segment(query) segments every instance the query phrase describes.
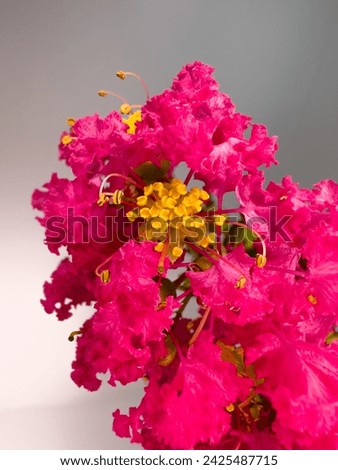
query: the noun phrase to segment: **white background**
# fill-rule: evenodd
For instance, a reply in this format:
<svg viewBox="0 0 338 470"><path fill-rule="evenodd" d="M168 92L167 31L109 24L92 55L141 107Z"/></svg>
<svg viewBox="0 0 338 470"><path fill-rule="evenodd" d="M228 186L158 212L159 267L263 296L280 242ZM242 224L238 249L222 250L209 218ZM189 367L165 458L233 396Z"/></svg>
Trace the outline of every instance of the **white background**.
<svg viewBox="0 0 338 470"><path fill-rule="evenodd" d="M40 304L43 284L59 261L43 246L43 232L35 221L30 205L30 193L48 180L53 170L67 176L67 170L57 160L57 143L67 117L109 111L114 103L97 97L96 89L108 88L126 95L136 103L144 98L137 81L120 82L113 77L117 69L134 70L143 76L154 94L167 86L184 63L198 59L214 65L222 88L231 95L241 112L253 115L256 121L268 124L271 132L280 135L280 167L269 170L268 174L275 178L290 172L306 186L322 178L337 177L338 79L338 0L146 0L97 0L0 0L0 80L1 108L0 121L1 149L1 225L0 264L1 268L0 393L0 449L44 449L124 449L129 442L116 439L111 432L111 412L119 406L123 411L139 402L142 386L136 384L122 390L105 387L93 394L77 388L69 378L75 345L67 341L68 334L79 326L88 312L80 312L70 321L62 323L44 313Z"/></svg>

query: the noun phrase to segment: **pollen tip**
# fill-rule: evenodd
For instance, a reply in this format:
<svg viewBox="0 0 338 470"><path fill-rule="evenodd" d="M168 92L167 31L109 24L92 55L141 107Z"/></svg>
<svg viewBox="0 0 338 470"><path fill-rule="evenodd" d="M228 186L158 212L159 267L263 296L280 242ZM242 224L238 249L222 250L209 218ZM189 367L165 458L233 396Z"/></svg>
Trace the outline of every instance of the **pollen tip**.
<svg viewBox="0 0 338 470"><path fill-rule="evenodd" d="M307 300L314 305L316 305L318 302L317 298L311 294L309 296L308 294Z"/></svg>
<svg viewBox="0 0 338 470"><path fill-rule="evenodd" d="M101 282L105 284L109 283L111 277L110 272L107 268L106 270L103 270L100 275Z"/></svg>
<svg viewBox="0 0 338 470"><path fill-rule="evenodd" d="M233 404L232 403L230 404L227 406L226 405L226 410L230 413L232 413L233 412L235 408Z"/></svg>
<svg viewBox="0 0 338 470"><path fill-rule="evenodd" d="M75 118L71 117L68 117L66 121L68 126L72 127L75 123L76 122Z"/></svg>
<svg viewBox="0 0 338 470"><path fill-rule="evenodd" d="M116 72L116 76L122 80L124 80L126 77L126 75L124 71L120 70Z"/></svg>
<svg viewBox="0 0 338 470"><path fill-rule="evenodd" d="M267 260L265 256L261 254L257 254L256 257L256 264L259 268L263 268L266 264Z"/></svg>
<svg viewBox="0 0 338 470"><path fill-rule="evenodd" d="M127 103L123 103L120 107L120 113L123 114L127 115L131 113L132 109L130 105Z"/></svg>
<svg viewBox="0 0 338 470"><path fill-rule="evenodd" d="M235 286L235 288L240 289L244 287L247 281L247 279L243 276L241 276L238 280Z"/></svg>
<svg viewBox="0 0 338 470"><path fill-rule="evenodd" d="M61 139L61 143L64 145L67 145L71 143L73 139L72 138L72 137L68 135L64 135Z"/></svg>
<svg viewBox="0 0 338 470"><path fill-rule="evenodd" d="M104 90L100 90L96 93L101 97L103 97L107 96L108 93Z"/></svg>

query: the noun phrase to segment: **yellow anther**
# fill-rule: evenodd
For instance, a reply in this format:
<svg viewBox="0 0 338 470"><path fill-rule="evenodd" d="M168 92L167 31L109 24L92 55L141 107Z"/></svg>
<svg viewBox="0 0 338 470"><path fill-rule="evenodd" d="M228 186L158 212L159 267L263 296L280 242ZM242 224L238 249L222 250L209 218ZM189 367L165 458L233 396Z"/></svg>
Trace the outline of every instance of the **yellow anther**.
<svg viewBox="0 0 338 470"><path fill-rule="evenodd" d="M141 122L142 118L141 111L139 110L129 115L131 116L125 119L122 119L123 123L127 124L129 127L127 131L127 133L131 134L135 134L136 130L136 124L137 122Z"/></svg>
<svg viewBox="0 0 338 470"><path fill-rule="evenodd" d="M150 217L150 212L149 208L148 208L145 207L140 210L140 216L144 218L145 218L145 219Z"/></svg>
<svg viewBox="0 0 338 470"><path fill-rule="evenodd" d="M163 218L164 220L168 220L170 215L170 211L167 209L163 209L161 210L160 211L159 216Z"/></svg>
<svg viewBox="0 0 338 470"><path fill-rule="evenodd" d="M105 270L103 270L100 275L101 280L104 284L109 283L110 279L111 279L111 275L109 270L107 269Z"/></svg>
<svg viewBox="0 0 338 470"><path fill-rule="evenodd" d="M100 90L97 92L100 97L104 97L108 95L108 92L104 90Z"/></svg>
<svg viewBox="0 0 338 470"><path fill-rule="evenodd" d="M174 208L174 212L177 216L182 217L186 215L187 215L187 210L181 203L180 205Z"/></svg>
<svg viewBox="0 0 338 470"><path fill-rule="evenodd" d="M227 412L232 413L235 409L235 407L232 403L227 406L226 407L226 411L229 411Z"/></svg>
<svg viewBox="0 0 338 470"><path fill-rule="evenodd" d="M139 196L137 199L137 205L141 207L146 205L148 201L148 197L144 195L143 196Z"/></svg>
<svg viewBox="0 0 338 470"><path fill-rule="evenodd" d="M216 215L214 219L215 225L219 226L223 226L224 223L226 219L226 216L220 215Z"/></svg>
<svg viewBox="0 0 338 470"><path fill-rule="evenodd" d="M132 110L131 106L127 103L123 103L120 107L120 113L122 114L126 114L126 115L130 114Z"/></svg>
<svg viewBox="0 0 338 470"><path fill-rule="evenodd" d="M136 212L132 211L128 211L126 214L127 218L132 222L135 221L138 216L138 214Z"/></svg>
<svg viewBox="0 0 338 470"><path fill-rule="evenodd" d="M191 227L195 227L199 228L204 226L205 224L205 220L199 217L191 217L190 220L190 224L187 224L191 226Z"/></svg>
<svg viewBox="0 0 338 470"><path fill-rule="evenodd" d="M161 189L162 191L164 187L162 182L155 182L153 185L153 190L157 192L161 191Z"/></svg>
<svg viewBox="0 0 338 470"><path fill-rule="evenodd" d="M176 185L175 190L178 194L182 196L183 195L187 194L187 189L185 184L179 183L181 184Z"/></svg>
<svg viewBox="0 0 338 470"><path fill-rule="evenodd" d="M154 248L154 250L158 252L162 252L164 247L164 243L163 242L159 242Z"/></svg>
<svg viewBox="0 0 338 470"><path fill-rule="evenodd" d="M188 207L186 208L191 207L191 206L193 202L192 198L190 196L186 196L182 201L183 206Z"/></svg>
<svg viewBox="0 0 338 470"><path fill-rule="evenodd" d="M240 289L244 287L247 281L247 279L243 276L241 276L238 280L235 286L235 288Z"/></svg>
<svg viewBox="0 0 338 470"><path fill-rule="evenodd" d="M68 135L64 135L61 140L61 142L63 145L67 145L71 143L73 139L72 138L72 137Z"/></svg>
<svg viewBox="0 0 338 470"><path fill-rule="evenodd" d="M97 199L97 203L99 206L103 206L107 201L108 203L109 199L104 193L101 193L98 200Z"/></svg>
<svg viewBox="0 0 338 470"><path fill-rule="evenodd" d="M257 254L256 257L256 264L259 268L263 268L266 264L267 260L265 256L261 254Z"/></svg>
<svg viewBox="0 0 338 470"><path fill-rule="evenodd" d="M146 196L148 196L152 194L154 189L153 186L154 185L147 185L149 186L145 186L143 189L145 197Z"/></svg>
<svg viewBox="0 0 338 470"><path fill-rule="evenodd" d="M208 237L207 237L209 244L214 244L216 241L216 234L214 232L210 232L212 233L209 233Z"/></svg>
<svg viewBox="0 0 338 470"><path fill-rule="evenodd" d="M316 305L318 302L317 298L311 294L309 296L308 294L307 300L314 305Z"/></svg>
<svg viewBox="0 0 338 470"><path fill-rule="evenodd" d="M70 126L70 127L74 125L76 121L75 118L72 117L68 117L66 123L67 121L68 126Z"/></svg>
<svg viewBox="0 0 338 470"><path fill-rule="evenodd" d="M150 215L153 217L158 217L160 215L161 209L155 205L150 208Z"/></svg>
<svg viewBox="0 0 338 470"><path fill-rule="evenodd" d="M174 257L178 258L182 255L183 251L183 249L177 246L176 246L172 249L172 253Z"/></svg>
<svg viewBox="0 0 338 470"><path fill-rule="evenodd" d="M287 200L288 198L288 196L286 195L284 195L280 197L280 200Z"/></svg>
<svg viewBox="0 0 338 470"><path fill-rule="evenodd" d="M204 237L200 242L199 240L198 245L204 248L205 248L209 246L209 242L207 237Z"/></svg>
<svg viewBox="0 0 338 470"><path fill-rule="evenodd" d="M173 209L176 205L176 201L175 199L170 197L165 196L161 198L161 201L164 207L171 209Z"/></svg>
<svg viewBox="0 0 338 470"><path fill-rule="evenodd" d="M161 229L163 224L158 220L156 220L151 223L152 228L157 229L155 230L159 230Z"/></svg>
<svg viewBox="0 0 338 470"><path fill-rule="evenodd" d="M199 196L200 199L202 199L202 201L206 201L206 200L210 199L210 197L208 193L204 190L201 190Z"/></svg>
<svg viewBox="0 0 338 470"><path fill-rule="evenodd" d="M197 202L196 200L192 206L195 212L200 212L202 209L203 202L201 200L197 200Z"/></svg>
<svg viewBox="0 0 338 470"><path fill-rule="evenodd" d="M116 76L121 79L124 80L126 77L126 75L124 71L120 70L116 72Z"/></svg>
<svg viewBox="0 0 338 470"><path fill-rule="evenodd" d="M197 187L194 187L190 189L191 194L192 194L198 197L199 197L201 190L201 189Z"/></svg>

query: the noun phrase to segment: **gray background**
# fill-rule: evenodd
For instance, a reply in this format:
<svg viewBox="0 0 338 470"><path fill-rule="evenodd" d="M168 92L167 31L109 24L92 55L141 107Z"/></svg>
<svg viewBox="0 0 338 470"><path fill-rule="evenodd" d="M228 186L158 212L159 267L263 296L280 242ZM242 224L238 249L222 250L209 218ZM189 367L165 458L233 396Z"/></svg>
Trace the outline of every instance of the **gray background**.
<svg viewBox="0 0 338 470"><path fill-rule="evenodd" d="M78 327L88 313L84 311L70 322L60 323L44 314L39 303L42 284L58 262L42 244L43 235L30 208L30 195L33 189L48 180L51 172L57 170L63 175L69 174L62 164L57 162L57 143L67 117L99 112L104 115L117 103L97 97L96 90L106 88L126 94L133 103L144 99L137 82L132 79L122 82L113 77L117 69L133 70L141 74L154 94L166 88L184 63L195 60L205 61L216 68L215 75L224 91L230 94L241 112L252 115L255 121L266 123L271 132L280 136L279 166L268 171L269 177L276 179L289 172L305 186L323 178L337 178L338 72L338 0L97 0L0 0L1 184L1 261L2 319L0 335L1 378L0 399L0 448L128 448L128 442L114 439L111 433L111 411L119 406L124 410L138 402L141 393L139 385L133 385L125 390L104 388L94 395L76 388L69 378L70 364L74 354L74 345L66 341L68 333Z"/></svg>

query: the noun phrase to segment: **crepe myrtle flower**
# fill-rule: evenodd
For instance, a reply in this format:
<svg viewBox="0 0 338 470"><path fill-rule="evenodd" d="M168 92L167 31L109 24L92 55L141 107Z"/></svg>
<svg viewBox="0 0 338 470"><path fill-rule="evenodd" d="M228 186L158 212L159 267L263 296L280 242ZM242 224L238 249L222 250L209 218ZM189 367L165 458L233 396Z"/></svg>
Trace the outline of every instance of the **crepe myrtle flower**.
<svg viewBox="0 0 338 470"><path fill-rule="evenodd" d="M47 313L55 312L59 320L66 320L80 304L92 305L92 316L68 336L78 344L71 377L76 384L94 392L105 379L112 386L144 379L144 398L125 414L114 411L113 430L117 434L150 449L338 449L338 352L336 340L338 336L338 184L331 180L321 181L311 189L302 188L287 175L280 183L271 182L265 187L264 168L276 164L277 138L269 135L265 126L238 112L229 96L219 91L210 66L196 62L183 67L168 90L152 98L143 79L132 72L117 71L119 79L135 78L143 85L146 97L145 104L130 104L123 96L101 89L98 96L121 100L119 109L102 118L97 115L67 119L68 130L62 133L59 145L60 157L72 171L73 179L59 178L55 173L43 189L33 192L32 205L43 214L37 219L45 229L45 242L50 251L58 255L61 247L68 253L44 287L43 305ZM225 201L228 194L236 195L237 207L228 207ZM186 308L195 299L195 312Z"/></svg>

